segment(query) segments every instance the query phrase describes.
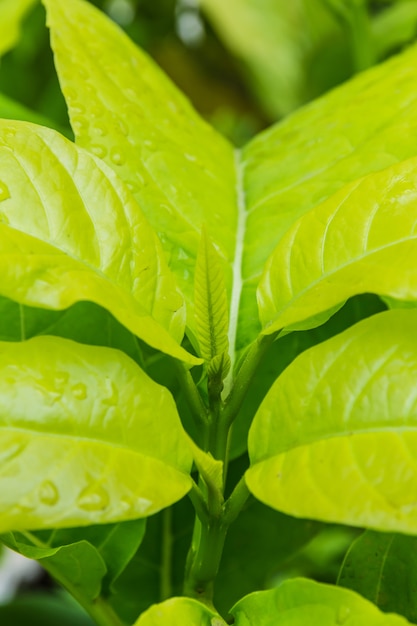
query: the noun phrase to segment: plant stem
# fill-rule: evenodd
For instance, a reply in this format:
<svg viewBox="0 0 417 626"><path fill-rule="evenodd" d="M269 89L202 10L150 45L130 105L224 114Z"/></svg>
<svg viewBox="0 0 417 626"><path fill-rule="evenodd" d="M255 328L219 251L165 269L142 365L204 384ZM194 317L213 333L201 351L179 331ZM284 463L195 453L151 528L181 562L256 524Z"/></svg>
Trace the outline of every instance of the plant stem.
<svg viewBox="0 0 417 626"><path fill-rule="evenodd" d="M212 517L207 524L201 524L196 537L197 543L193 551L192 558L185 582L184 591L185 595L196 598L211 608L213 607L214 580L217 574L223 550L226 535L228 527L222 522L221 518L217 518Z"/></svg>
<svg viewBox="0 0 417 626"><path fill-rule="evenodd" d="M248 501L251 495L246 484L245 478L243 475L224 505L224 522L229 526L233 523Z"/></svg>
<svg viewBox="0 0 417 626"><path fill-rule="evenodd" d="M260 335L253 343L246 354L237 374L235 382L229 395L225 402L225 407L221 417L223 430L228 431L239 412L242 406L252 380L260 363L269 347L277 337L280 331L267 335Z"/></svg>
<svg viewBox="0 0 417 626"><path fill-rule="evenodd" d="M172 508L166 508L162 513L162 562L160 586L160 597L161 601L168 599L172 594L171 584L172 568L173 541L172 532Z"/></svg>
<svg viewBox="0 0 417 626"><path fill-rule="evenodd" d="M176 360L174 360L177 375L188 404L196 424L205 431L207 426L208 412L190 372L185 368L184 364Z"/></svg>

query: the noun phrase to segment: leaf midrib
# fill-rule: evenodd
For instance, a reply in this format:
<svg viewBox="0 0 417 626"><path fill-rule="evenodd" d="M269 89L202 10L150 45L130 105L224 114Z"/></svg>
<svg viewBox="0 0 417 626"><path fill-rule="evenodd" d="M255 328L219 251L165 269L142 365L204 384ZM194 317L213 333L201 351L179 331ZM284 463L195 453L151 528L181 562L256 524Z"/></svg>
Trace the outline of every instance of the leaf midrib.
<svg viewBox="0 0 417 626"><path fill-rule="evenodd" d="M234 156L236 176L236 191L237 223L234 255L232 265L232 289L229 312L229 330L228 335L231 363L230 372L225 381L225 395L227 395L231 385L236 357L236 347L240 301L244 283L242 267L247 219L246 194L244 187L244 167L241 150L237 148L234 152Z"/></svg>

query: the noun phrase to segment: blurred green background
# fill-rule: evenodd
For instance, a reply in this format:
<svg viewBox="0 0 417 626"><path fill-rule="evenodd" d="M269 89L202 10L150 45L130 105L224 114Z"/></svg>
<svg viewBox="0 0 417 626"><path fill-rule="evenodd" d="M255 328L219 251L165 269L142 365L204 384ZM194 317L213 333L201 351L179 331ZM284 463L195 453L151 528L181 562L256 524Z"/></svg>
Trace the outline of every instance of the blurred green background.
<svg viewBox="0 0 417 626"><path fill-rule="evenodd" d="M92 0L95 4L123 27L133 40L147 50L190 98L198 110L213 124L237 144L242 144L255 133L363 69L381 61L415 40L417 33L417 0L252 0ZM30 114L14 106L15 102L49 119L51 124L60 127L69 134L65 103L60 93L48 40L43 7L37 0L0 0L0 94L0 115L4 117L24 117Z"/></svg>

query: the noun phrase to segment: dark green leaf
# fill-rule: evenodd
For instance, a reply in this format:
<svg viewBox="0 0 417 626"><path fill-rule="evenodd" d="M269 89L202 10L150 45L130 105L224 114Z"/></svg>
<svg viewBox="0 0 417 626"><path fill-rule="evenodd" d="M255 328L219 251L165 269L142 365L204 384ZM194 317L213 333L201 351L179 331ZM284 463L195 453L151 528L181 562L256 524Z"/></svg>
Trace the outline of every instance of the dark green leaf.
<svg viewBox="0 0 417 626"><path fill-rule="evenodd" d="M413 623L417 623L417 537L389 533L379 533L372 531L366 531L352 545L347 554L339 575L338 584L356 591L376 605L385 612L395 612L405 616Z"/></svg>

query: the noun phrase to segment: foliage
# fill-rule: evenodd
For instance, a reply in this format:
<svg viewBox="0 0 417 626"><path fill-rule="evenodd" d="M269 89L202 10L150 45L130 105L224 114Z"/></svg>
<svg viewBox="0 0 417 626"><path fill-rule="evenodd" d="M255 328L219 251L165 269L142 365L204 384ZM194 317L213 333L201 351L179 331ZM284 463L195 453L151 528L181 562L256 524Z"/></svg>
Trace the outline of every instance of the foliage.
<svg viewBox="0 0 417 626"><path fill-rule="evenodd" d="M417 274L413 261L417 253L416 46L369 70L250 140L241 150L206 123L157 65L99 10L85 0L44 0L59 81L67 106L75 142L42 116L4 97L0 133L0 526L2 544L40 563L84 608L83 614L64 595L0 606L0 616L20 626L34 610L40 623L94 623L100 626L235 625L400 626L417 620L412 590L415 583L416 487ZM346 18L347 2L328 2L334 14ZM335 586L332 571L353 538ZM24 13L9 13L16 33ZM362 17L368 9L359 1L352 5ZM367 56L356 48L358 65Z"/></svg>

